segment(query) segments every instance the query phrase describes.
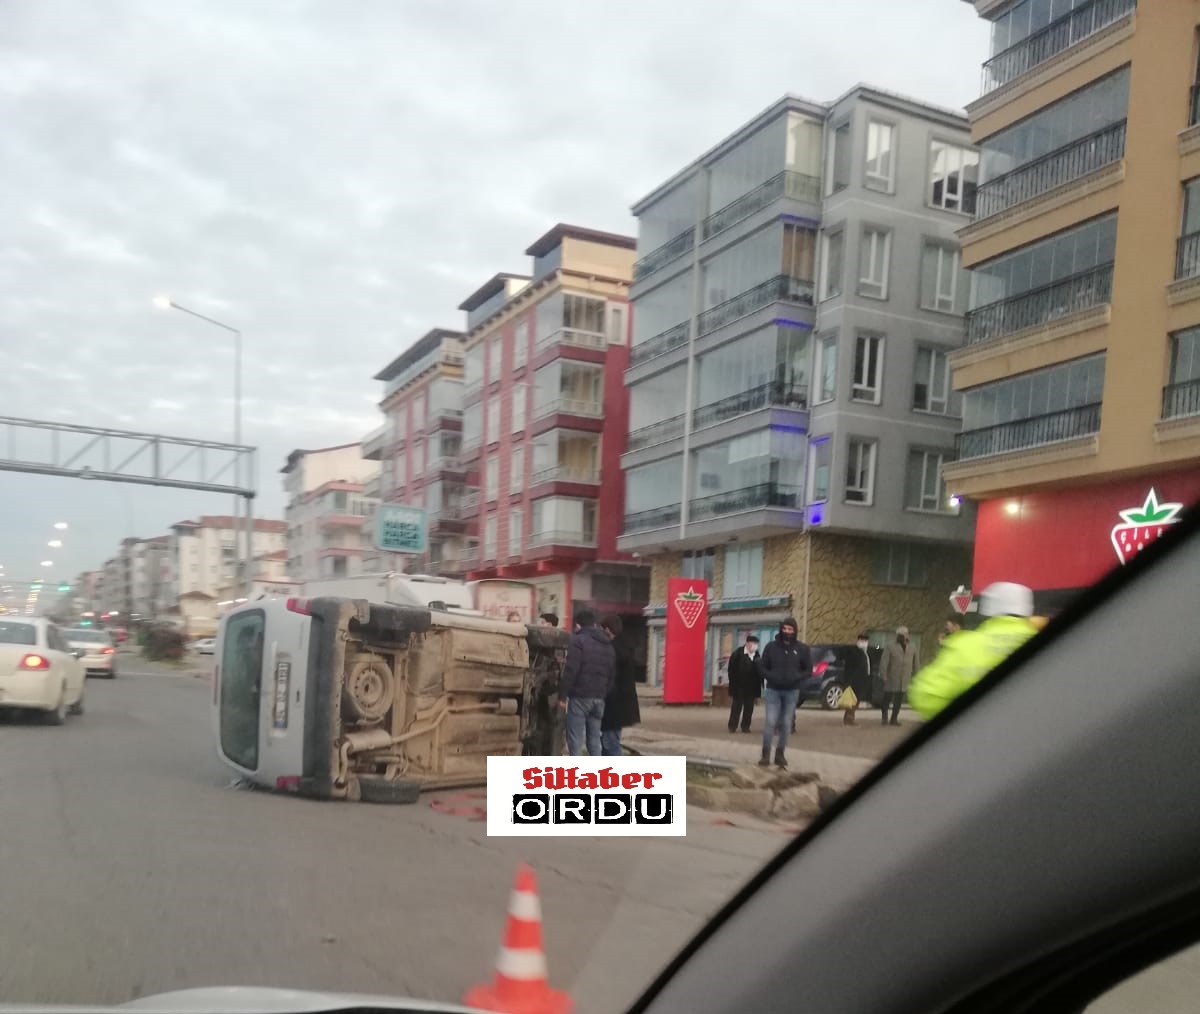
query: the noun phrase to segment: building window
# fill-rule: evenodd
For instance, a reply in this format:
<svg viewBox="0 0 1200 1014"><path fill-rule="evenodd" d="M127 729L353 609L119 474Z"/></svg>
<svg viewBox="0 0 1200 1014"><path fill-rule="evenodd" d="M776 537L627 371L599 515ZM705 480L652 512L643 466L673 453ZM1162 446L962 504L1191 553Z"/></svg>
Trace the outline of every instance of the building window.
<svg viewBox="0 0 1200 1014"><path fill-rule="evenodd" d="M863 296L876 299L887 299L890 252L890 231L873 227L867 227L862 231L860 250L860 274L858 293Z"/></svg>
<svg viewBox="0 0 1200 1014"><path fill-rule="evenodd" d="M533 501L531 519L531 542L540 545L556 544L589 546L594 545L596 537L596 501L576 498L551 497Z"/></svg>
<svg viewBox="0 0 1200 1014"><path fill-rule="evenodd" d="M903 542L882 541L875 544L872 579L875 584L920 588L928 585L929 549L921 545Z"/></svg>
<svg viewBox="0 0 1200 1014"><path fill-rule="evenodd" d="M827 156L826 173L826 188L825 195L829 196L847 188L850 181L851 151L851 123L847 121L834 128L831 142Z"/></svg>
<svg viewBox="0 0 1200 1014"><path fill-rule="evenodd" d="M921 259L920 304L922 309L946 313L962 313L966 292L966 283L961 266L961 255L958 249L943 243L926 240L923 246Z"/></svg>
<svg viewBox="0 0 1200 1014"><path fill-rule="evenodd" d="M822 274L820 299L830 299L841 295L843 290L844 262L844 232L840 230L835 232L825 233L822 237Z"/></svg>
<svg viewBox="0 0 1200 1014"><path fill-rule="evenodd" d="M523 511L519 508L512 508L509 512L508 519L509 523L508 550L509 556L520 556L523 551Z"/></svg>
<svg viewBox="0 0 1200 1014"><path fill-rule="evenodd" d="M613 305L608 308L608 342L612 345L625 345L627 341L625 306Z"/></svg>
<svg viewBox="0 0 1200 1014"><path fill-rule="evenodd" d="M712 585L715 579L714 550L710 549L687 551L682 555L680 576L687 579L703 580Z"/></svg>
<svg viewBox="0 0 1200 1014"><path fill-rule="evenodd" d="M487 459L485 466L485 496L487 501L493 501L497 499L499 488L499 459L495 455Z"/></svg>
<svg viewBox="0 0 1200 1014"><path fill-rule="evenodd" d="M810 283L816 280L816 231L808 227L785 223L783 234L782 274L790 278Z"/></svg>
<svg viewBox="0 0 1200 1014"><path fill-rule="evenodd" d="M496 335L487 343L487 354L488 370L487 381L490 385L500 379L502 369L503 335Z"/></svg>
<svg viewBox="0 0 1200 1014"><path fill-rule="evenodd" d="M421 475L424 471L426 460L424 441L417 441L413 443L410 464L409 462L410 471L409 480L413 479Z"/></svg>
<svg viewBox="0 0 1200 1014"><path fill-rule="evenodd" d="M513 339L513 363L514 369L526 364L528 357L528 351L529 339L527 323L527 317L515 321Z"/></svg>
<svg viewBox="0 0 1200 1014"><path fill-rule="evenodd" d="M813 440L810 451L811 468L810 491L810 502L824 502L829 499L832 458L832 439L828 435Z"/></svg>
<svg viewBox="0 0 1200 1014"><path fill-rule="evenodd" d="M752 544L727 546L724 552L724 564L722 598L747 598L762 595L763 547L762 543L750 543Z"/></svg>
<svg viewBox="0 0 1200 1014"><path fill-rule="evenodd" d="M565 293L563 307L563 323L567 329L584 332L595 335L603 335L606 304L605 300L577 294Z"/></svg>
<svg viewBox="0 0 1200 1014"><path fill-rule="evenodd" d="M920 511L949 512L950 508L942 474L945 463L954 459L947 452L935 451L911 450L908 456L905 492L905 505L907 509Z"/></svg>
<svg viewBox="0 0 1200 1014"><path fill-rule="evenodd" d="M867 139L867 152L865 186L869 189L890 193L894 190L894 166L895 162L894 147L895 129L893 125L871 120L868 124Z"/></svg>
<svg viewBox="0 0 1200 1014"><path fill-rule="evenodd" d="M485 518L483 545L483 560L492 561L496 559L497 529L498 520L496 514L490 514Z"/></svg>
<svg viewBox="0 0 1200 1014"><path fill-rule="evenodd" d="M513 386L511 394L511 428L514 433L519 432L524 429L526 416L527 387L522 382Z"/></svg>
<svg viewBox="0 0 1200 1014"><path fill-rule="evenodd" d="M1164 392L1162 418L1175 418L1200 414L1200 327L1179 332L1171 336L1170 350L1169 383Z"/></svg>
<svg viewBox="0 0 1200 1014"><path fill-rule="evenodd" d="M968 214L974 214L980 155L976 150L951 143L935 140L930 143L930 176L929 203L936 208Z"/></svg>
<svg viewBox="0 0 1200 1014"><path fill-rule="evenodd" d="M489 444L496 444L500 438L501 402L499 394L493 394L489 399L486 410L487 414L487 424L486 439Z"/></svg>
<svg viewBox="0 0 1200 1014"><path fill-rule="evenodd" d="M845 501L849 503L868 505L873 504L873 492L877 443L872 440L852 439L849 442L846 476Z"/></svg>
<svg viewBox="0 0 1200 1014"><path fill-rule="evenodd" d="M838 334L834 333L816 337L815 347L814 380L814 404L832 401L836 397L837 385Z"/></svg>
<svg viewBox="0 0 1200 1014"><path fill-rule="evenodd" d="M851 400L879 405L881 399L883 365L884 337L879 335L859 334L856 339L854 370L851 392Z"/></svg>
<svg viewBox="0 0 1200 1014"><path fill-rule="evenodd" d="M938 414L948 414L950 394L950 368L947 354L945 350L927 346L918 346L916 353L914 371L913 400L913 410Z"/></svg>
<svg viewBox="0 0 1200 1014"><path fill-rule="evenodd" d="M463 411L462 436L462 447L466 449L479 445L482 440L482 406L478 401L465 407Z"/></svg>
<svg viewBox="0 0 1200 1014"><path fill-rule="evenodd" d="M524 486L524 447L517 447L512 450L510 458L510 493L520 493Z"/></svg>
<svg viewBox="0 0 1200 1014"><path fill-rule="evenodd" d="M1175 279L1193 278L1200 275L1200 178L1193 178L1183 183L1183 213L1180 236L1177 246Z"/></svg>

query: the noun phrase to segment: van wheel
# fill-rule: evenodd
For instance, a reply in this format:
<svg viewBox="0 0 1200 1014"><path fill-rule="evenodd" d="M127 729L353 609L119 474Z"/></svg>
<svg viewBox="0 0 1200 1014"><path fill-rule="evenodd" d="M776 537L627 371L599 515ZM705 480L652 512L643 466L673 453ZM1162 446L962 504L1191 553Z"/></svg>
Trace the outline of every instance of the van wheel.
<svg viewBox="0 0 1200 1014"><path fill-rule="evenodd" d="M391 780L367 777L359 779L362 802L388 804L412 804L418 801L420 793L420 783L407 780Z"/></svg>

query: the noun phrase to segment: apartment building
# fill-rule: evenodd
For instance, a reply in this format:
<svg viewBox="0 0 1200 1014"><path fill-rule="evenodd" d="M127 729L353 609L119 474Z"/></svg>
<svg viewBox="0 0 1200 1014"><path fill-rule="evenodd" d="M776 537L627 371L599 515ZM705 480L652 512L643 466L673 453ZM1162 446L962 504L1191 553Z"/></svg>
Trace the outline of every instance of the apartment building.
<svg viewBox="0 0 1200 1014"><path fill-rule="evenodd" d="M628 363L630 332L628 293L634 256L633 238L559 223L525 250L532 263L529 275L497 274L459 305L466 315L461 457L471 486L462 502L476 541L468 548L470 577L500 576L527 579L538 588L538 611L556 613L567 623L580 606L623 614L638 626L647 595L646 569L616 547L625 496L619 463L627 432L628 402L621 376Z"/></svg>
<svg viewBox="0 0 1200 1014"><path fill-rule="evenodd" d="M170 581L170 598L173 610L178 608L182 596L202 596L215 601L221 589L234 582L244 556L239 545L244 542L245 520L225 515L182 521L172 526L167 545ZM288 526L283 520L255 519L252 546L253 556L259 557L286 549ZM235 533L235 524L241 525ZM108 587L106 567L106 592Z"/></svg>
<svg viewBox="0 0 1200 1014"><path fill-rule="evenodd" d="M363 440L362 454L365 459L380 462L378 479L366 489L383 502L406 504L425 508L429 549L422 557L407 559L370 549L364 561L365 572L401 571L458 575L464 572L467 524L462 511L466 472L459 457L461 445L464 338L461 332L435 327L375 375L384 385L380 407L387 421ZM375 523L373 511L364 530L373 542Z"/></svg>
<svg viewBox="0 0 1200 1014"><path fill-rule="evenodd" d="M164 535L149 539L127 540L122 546L127 562L128 582L127 586L128 594L127 607L129 612L139 618L152 618L171 606L170 589L169 537Z"/></svg>
<svg viewBox="0 0 1200 1014"><path fill-rule="evenodd" d="M957 459L945 472L952 491L979 503L973 578L976 588L996 579L1018 580L1034 587L1039 608L1054 609L1173 522L1180 505L1200 499L1200 88L1197 76L1199 9L1194 3L1123 0L975 0L976 11L992 23L991 53L983 66L983 94L968 107L973 136L981 151L973 221L960 232L971 284L965 347L951 356L954 388L964 407Z"/></svg>
<svg viewBox="0 0 1200 1014"><path fill-rule="evenodd" d="M363 459L361 441L318 449L298 449L291 452L281 470L286 498L285 514L288 557L288 578L296 582L326 577L352 576L363 572L363 559L372 541L364 535L366 517L378 494L370 487L379 474L378 462Z"/></svg>
<svg viewBox="0 0 1200 1014"><path fill-rule="evenodd" d="M971 521L944 489L940 471L953 454L959 407L949 389L948 356L962 344L966 294L955 233L967 219L968 180L976 160L964 115L860 84L830 104L785 96L635 204L639 235L633 287L633 345L626 377L631 399L628 448L622 459L627 489L621 549L640 554L652 567L649 660L651 679L661 678L667 578L686 575L710 582L710 637L705 682L717 680L733 647L752 631L770 638L782 617L794 613L808 642L848 642L866 628L878 644L904 623L931 649L952 589L969 578Z"/></svg>

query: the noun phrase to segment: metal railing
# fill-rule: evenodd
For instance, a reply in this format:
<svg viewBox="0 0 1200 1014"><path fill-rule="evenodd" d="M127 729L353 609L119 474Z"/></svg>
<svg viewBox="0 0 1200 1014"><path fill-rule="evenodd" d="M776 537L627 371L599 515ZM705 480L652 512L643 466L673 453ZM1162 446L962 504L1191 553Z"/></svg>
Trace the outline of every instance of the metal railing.
<svg viewBox="0 0 1200 1014"><path fill-rule="evenodd" d="M428 518L431 522L457 522L463 520L463 508L461 503L445 503L435 508L426 509Z"/></svg>
<svg viewBox="0 0 1200 1014"><path fill-rule="evenodd" d="M637 281L649 276L660 268L682 256L692 249L695 236L695 226L690 226L685 230L636 261L633 268L633 279Z"/></svg>
<svg viewBox="0 0 1200 1014"><path fill-rule="evenodd" d="M598 484L600 480L598 470L581 468L564 465L556 465L532 471L530 478L531 485L535 485L550 482L559 482L583 484Z"/></svg>
<svg viewBox="0 0 1200 1014"><path fill-rule="evenodd" d="M603 414L603 403L591 400L560 397L541 404L534 404L532 415L532 419L540 419L552 414L558 413L591 418L600 418Z"/></svg>
<svg viewBox="0 0 1200 1014"><path fill-rule="evenodd" d="M428 474L439 472L460 472L465 469L457 454L443 454L432 460L427 463L425 471Z"/></svg>
<svg viewBox="0 0 1200 1014"><path fill-rule="evenodd" d="M1196 415L1200 415L1200 378L1168 385L1163 388L1162 409L1162 419L1177 418Z"/></svg>
<svg viewBox="0 0 1200 1014"><path fill-rule="evenodd" d="M1055 20L1045 27L994 55L983 64L982 95L1012 81L1133 12L1137 5L1137 0L1092 0Z"/></svg>
<svg viewBox="0 0 1200 1014"><path fill-rule="evenodd" d="M772 508L795 509L803 506L800 487L773 483L759 484L735 490L723 492L691 500L688 519L695 521L757 509Z"/></svg>
<svg viewBox="0 0 1200 1014"><path fill-rule="evenodd" d="M1175 274L1175 280L1181 280L1200 276L1200 231L1179 236L1177 243Z"/></svg>
<svg viewBox="0 0 1200 1014"><path fill-rule="evenodd" d="M698 319L698 335L704 335L775 301L785 301L807 306L813 306L814 286L813 281L798 279L785 275L778 275L703 312Z"/></svg>
<svg viewBox="0 0 1200 1014"><path fill-rule="evenodd" d="M701 224L701 236L706 239L749 217L782 197L787 197L815 204L820 202L820 178L792 171L783 171L707 217Z"/></svg>
<svg viewBox="0 0 1200 1014"><path fill-rule="evenodd" d="M685 414L680 414L632 431L628 435L626 443L626 451L632 451L680 437L684 432Z"/></svg>
<svg viewBox="0 0 1200 1014"><path fill-rule="evenodd" d="M689 322L685 321L670 328L647 340L632 347L630 355L630 365L637 365L680 347L687 343L689 335Z"/></svg>
<svg viewBox="0 0 1200 1014"><path fill-rule="evenodd" d="M956 435L957 460L961 461L1028 449L1098 433L1101 414L1101 403L1094 403L1060 411L962 432Z"/></svg>
<svg viewBox="0 0 1200 1014"><path fill-rule="evenodd" d="M985 219L1089 174L1124 157L1127 122L1123 120L1022 165L979 186L976 192L975 219Z"/></svg>
<svg viewBox="0 0 1200 1014"><path fill-rule="evenodd" d="M596 540L595 531L571 530L552 530L554 531L537 532L531 533L529 541L530 546L543 546L554 545L588 547L595 546Z"/></svg>
<svg viewBox="0 0 1200 1014"><path fill-rule="evenodd" d="M554 344L567 344L585 348L605 348L608 340L604 334L562 326L537 340L535 348L541 350Z"/></svg>
<svg viewBox="0 0 1200 1014"><path fill-rule="evenodd" d="M970 310L966 313L966 344L971 345L1047 323L1070 314L1104 305L1111 301L1113 264L1110 262L1050 284Z"/></svg>
<svg viewBox="0 0 1200 1014"><path fill-rule="evenodd" d="M669 527L679 524L681 516L681 504L674 504L642 511L626 514L624 518L623 530L626 534Z"/></svg>
<svg viewBox="0 0 1200 1014"><path fill-rule="evenodd" d="M803 386L782 381L771 381L697 408L693 414L693 426L698 429L770 406L784 406L798 408L807 408L806 390Z"/></svg>

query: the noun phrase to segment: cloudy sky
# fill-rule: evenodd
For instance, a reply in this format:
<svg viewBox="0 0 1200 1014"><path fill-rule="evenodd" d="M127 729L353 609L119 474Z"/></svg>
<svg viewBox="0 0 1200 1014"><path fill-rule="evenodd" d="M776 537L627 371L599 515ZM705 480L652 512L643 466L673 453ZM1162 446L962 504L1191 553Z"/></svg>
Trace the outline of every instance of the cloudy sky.
<svg viewBox="0 0 1200 1014"><path fill-rule="evenodd" d="M524 270L524 247L558 220L633 234L630 203L787 91L827 101L860 80L949 106L975 98L988 33L969 5L956 0L611 0L604 3L462 0L3 0L0 17L0 414L219 440L232 437L233 352L228 334L150 302L158 292L245 331L244 440L258 447L259 516L282 514L279 468L288 449L353 441L377 424L375 371L431 326L460 326L459 302L496 270ZM0 472L0 561L10 581L40 574L62 579L101 564L127 533L148 538L184 517L229 511L227 497ZM63 549L46 549L58 520L70 524ZM0 430L0 459L13 453Z"/></svg>

